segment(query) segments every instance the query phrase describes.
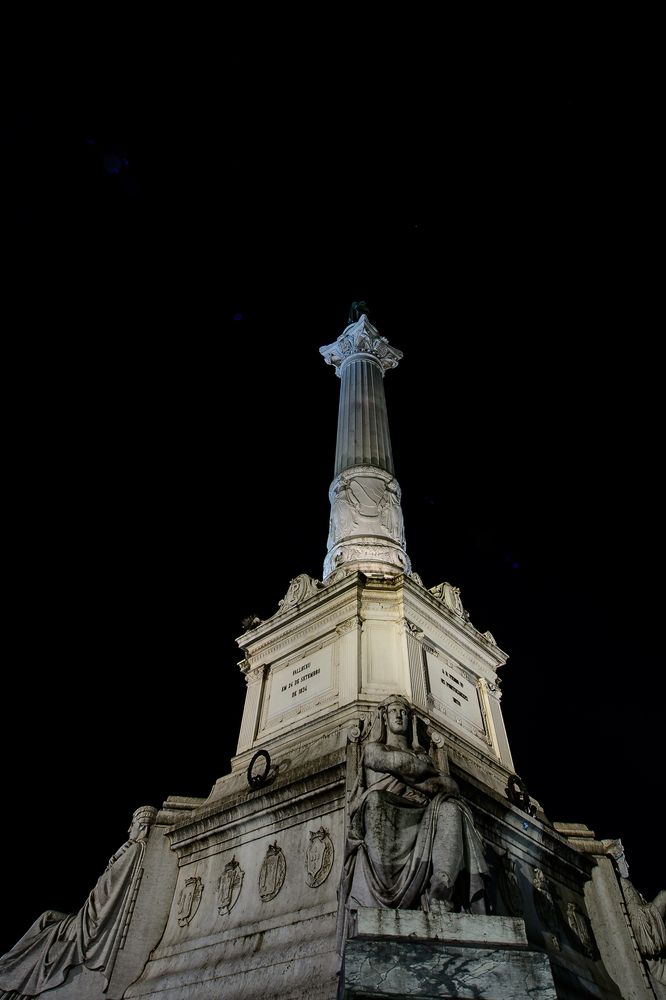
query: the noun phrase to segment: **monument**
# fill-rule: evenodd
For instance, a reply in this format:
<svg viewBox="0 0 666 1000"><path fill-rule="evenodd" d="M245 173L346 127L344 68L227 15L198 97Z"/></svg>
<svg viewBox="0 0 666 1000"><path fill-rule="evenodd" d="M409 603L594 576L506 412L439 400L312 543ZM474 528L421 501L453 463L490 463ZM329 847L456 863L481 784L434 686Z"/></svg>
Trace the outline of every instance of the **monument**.
<svg viewBox="0 0 666 1000"><path fill-rule="evenodd" d="M218 1000L327 1000L371 997L580 998L666 998L666 891L650 903L631 885L620 841L600 840L582 824L552 824L516 774L502 714L498 672L507 659L490 632L479 633L464 607L459 589L447 582L428 587L413 570L406 546L400 492L393 465L383 378L403 357L373 326L364 303L355 303L344 331L320 352L342 381L327 553L321 581L302 574L293 579L270 619L252 618L238 640L247 688L236 756L205 799L170 797L159 810L144 806L135 813L128 842L116 853L77 914L44 913L0 962L0 999L46 996L50 1000Z"/></svg>

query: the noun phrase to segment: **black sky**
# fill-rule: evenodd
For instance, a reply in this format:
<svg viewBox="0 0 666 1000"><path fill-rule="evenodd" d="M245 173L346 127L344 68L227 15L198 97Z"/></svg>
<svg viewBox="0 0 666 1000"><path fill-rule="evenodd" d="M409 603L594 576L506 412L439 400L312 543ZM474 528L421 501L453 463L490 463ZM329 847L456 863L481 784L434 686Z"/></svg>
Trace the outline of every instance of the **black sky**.
<svg viewBox="0 0 666 1000"><path fill-rule="evenodd" d="M135 807L177 794L206 796L234 752L243 696L235 638L246 613L268 618L297 572L322 577L339 382L317 353L343 330L351 300L368 300L381 333L404 352L404 361L385 379L396 469L402 487L408 552L427 587L446 579L459 586L473 622L511 655L503 673L503 706L517 770L552 820L586 822L601 837L623 838L634 883L650 897L665 883L652 851L663 784L661 603L661 377L655 357L660 310L651 244L654 183L649 104L623 85L568 72L520 87L486 79L453 87L433 73L371 80L348 106L328 91L313 115L300 78L274 76L261 101L248 97L248 65L231 70L221 100L176 101L158 90L102 90L21 103L2 125L19 306L5 348L10 405L6 480L8 572L5 720L15 734L5 742L8 820L3 825L10 886L5 946L11 945L44 909L76 910L122 840Z"/></svg>

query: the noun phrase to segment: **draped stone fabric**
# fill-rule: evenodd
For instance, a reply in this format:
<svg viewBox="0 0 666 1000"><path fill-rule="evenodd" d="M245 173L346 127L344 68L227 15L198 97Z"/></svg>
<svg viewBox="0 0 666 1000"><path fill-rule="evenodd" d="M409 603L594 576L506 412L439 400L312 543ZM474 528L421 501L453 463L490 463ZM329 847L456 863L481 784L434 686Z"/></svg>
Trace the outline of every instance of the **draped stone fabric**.
<svg viewBox="0 0 666 1000"><path fill-rule="evenodd" d="M481 841L468 808L458 796L438 792L430 799L388 774L383 774L353 802L348 841L347 868L350 902L365 906L381 906L389 908L427 908L432 898L448 899L452 906L472 912L485 912L483 876L488 871Z"/></svg>
<svg viewBox="0 0 666 1000"><path fill-rule="evenodd" d="M34 997L63 983L70 968L81 964L91 970L105 970L108 981L121 933L128 915L135 878L139 871L145 848L145 842L130 840L120 848L78 912L70 915L49 911L42 914L13 948L0 959L0 1000L20 1000L21 996Z"/></svg>
<svg viewBox="0 0 666 1000"><path fill-rule="evenodd" d="M461 798L457 783L439 768L420 742L419 728L424 728L410 702L401 694L390 695L379 705L364 745L349 803L349 819L344 866L340 884L337 937L340 952L349 929L350 912L360 907L486 913L486 879L488 872L481 838L475 828L471 812Z"/></svg>
<svg viewBox="0 0 666 1000"><path fill-rule="evenodd" d="M666 997L666 926L663 915L666 911L666 892L662 891L653 902L646 901L629 880L623 877L621 884L627 905L627 909L639 949L658 990L658 995Z"/></svg>

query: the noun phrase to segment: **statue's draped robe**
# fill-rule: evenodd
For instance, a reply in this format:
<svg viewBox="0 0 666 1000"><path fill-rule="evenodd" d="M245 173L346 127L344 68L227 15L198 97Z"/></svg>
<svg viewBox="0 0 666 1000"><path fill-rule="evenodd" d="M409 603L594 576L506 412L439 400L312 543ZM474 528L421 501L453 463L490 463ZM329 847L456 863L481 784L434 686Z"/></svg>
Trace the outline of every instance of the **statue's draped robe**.
<svg viewBox="0 0 666 1000"><path fill-rule="evenodd" d="M350 823L345 870L345 888L351 904L392 908L420 908L424 895L443 896L440 890L456 886L454 900L465 910L483 910L483 875L488 872L481 839L476 831L470 811L464 802L457 796L440 793L429 799L391 775L362 769L357 789L350 805Z"/></svg>
<svg viewBox="0 0 666 1000"><path fill-rule="evenodd" d="M659 985L657 995L666 997L666 926L660 912L654 904L645 900L628 879L621 881L630 919L640 951L653 978Z"/></svg>
<svg viewBox="0 0 666 1000"><path fill-rule="evenodd" d="M13 948L0 959L0 999L7 1000L36 996L63 983L70 968L81 964L91 970L105 970L107 983L125 922L128 917L135 879L138 875L145 848L145 841L129 841L120 848L78 912L70 915L49 911L42 914Z"/></svg>

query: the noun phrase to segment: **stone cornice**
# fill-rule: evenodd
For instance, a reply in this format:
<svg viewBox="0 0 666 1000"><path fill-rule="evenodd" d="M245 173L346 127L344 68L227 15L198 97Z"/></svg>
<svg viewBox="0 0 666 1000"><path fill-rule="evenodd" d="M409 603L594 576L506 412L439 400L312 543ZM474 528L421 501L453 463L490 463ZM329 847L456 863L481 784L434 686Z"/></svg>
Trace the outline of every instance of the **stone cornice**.
<svg viewBox="0 0 666 1000"><path fill-rule="evenodd" d="M446 622L449 627L447 633L451 641L457 644L461 652L480 658L491 672L488 679L507 661L508 655L497 645L488 641L470 622L463 619L429 591L405 574L385 579L370 578L357 571L324 586L301 604L275 615L236 640L248 657L266 653L268 648L277 650L286 647L298 636L303 637L315 627L331 621L348 606L349 591L356 590L356 598L373 591L391 591L397 594L402 588L421 603L421 607L408 609L407 616L411 622L415 611L423 620L417 625L422 628L425 622L441 630Z"/></svg>
<svg viewBox="0 0 666 1000"><path fill-rule="evenodd" d="M279 610L255 627L239 636L236 641L240 648L248 653L254 655L274 639L276 635L296 620L306 618L308 622L316 615L320 606L331 603L337 598L342 597L342 601L348 599L345 592L363 586L363 581L357 572L323 585L300 603Z"/></svg>
<svg viewBox="0 0 666 1000"><path fill-rule="evenodd" d="M460 783L463 796L474 808L476 816L483 813L488 819L482 826L481 832L486 834L492 829L491 841L501 848L512 842L517 848L525 852L524 861L534 856L533 844L537 844L544 853L543 860L547 859L544 869L547 875L552 876L551 868L555 868L555 859L573 875L574 871L584 871L588 877L595 863L592 857L579 850L548 823L537 817L529 816L491 788L480 784L479 779L467 773L461 773L453 761L452 773Z"/></svg>
<svg viewBox="0 0 666 1000"><path fill-rule="evenodd" d="M490 641L472 625L471 621L466 621L452 610L441 600L436 597L428 590L419 586L411 578L405 577L404 584L406 590L421 601L423 605L419 611L423 619L441 628L442 626L430 612L435 612L437 616L451 626L456 639L460 642L461 646L481 658L494 672L505 664L509 657L496 643ZM414 616L410 614L410 619Z"/></svg>
<svg viewBox="0 0 666 1000"><path fill-rule="evenodd" d="M330 899L310 907L300 907L296 916L292 913L272 914L268 917L244 925L244 933L260 935L265 932L284 927L292 928L297 924L312 926L312 922L337 912L337 904L332 904ZM161 944L152 952L152 960L159 960L192 953L192 942L187 938L170 945ZM238 927L232 927L197 938L197 949L203 949L212 946L219 946L230 941L237 941ZM155 979L150 980L155 986Z"/></svg>
<svg viewBox="0 0 666 1000"><path fill-rule="evenodd" d="M229 831L242 824L255 823L263 817L273 815L278 808L283 819L296 814L308 800L325 793L334 785L344 786L345 763L343 751L337 750L315 761L286 772L283 779L274 785L262 788L260 792L253 792L245 789L226 798L220 798L174 825L167 833L173 848L181 858L215 845L222 837L228 837Z"/></svg>
<svg viewBox="0 0 666 1000"><path fill-rule="evenodd" d="M248 658L266 654L271 649L271 657L275 650L286 648L296 641L304 640L307 635L328 624L333 624L333 630L338 623L337 619L349 617L355 613L350 606L358 606L359 594L364 584L364 578L358 573L354 573L322 588L318 593L309 598L303 605L295 606L281 614L268 619L255 629L243 635L236 640Z"/></svg>

